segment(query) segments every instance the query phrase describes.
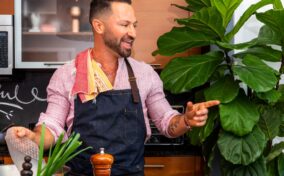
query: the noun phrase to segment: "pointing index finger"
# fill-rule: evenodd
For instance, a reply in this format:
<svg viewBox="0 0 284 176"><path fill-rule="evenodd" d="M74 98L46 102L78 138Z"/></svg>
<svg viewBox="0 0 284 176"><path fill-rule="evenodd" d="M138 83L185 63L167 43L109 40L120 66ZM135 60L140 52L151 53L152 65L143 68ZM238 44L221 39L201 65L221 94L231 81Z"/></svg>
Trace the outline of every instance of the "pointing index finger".
<svg viewBox="0 0 284 176"><path fill-rule="evenodd" d="M220 103L220 101L218 100L209 100L211 101L207 101L203 103L204 107L207 108L221 104Z"/></svg>

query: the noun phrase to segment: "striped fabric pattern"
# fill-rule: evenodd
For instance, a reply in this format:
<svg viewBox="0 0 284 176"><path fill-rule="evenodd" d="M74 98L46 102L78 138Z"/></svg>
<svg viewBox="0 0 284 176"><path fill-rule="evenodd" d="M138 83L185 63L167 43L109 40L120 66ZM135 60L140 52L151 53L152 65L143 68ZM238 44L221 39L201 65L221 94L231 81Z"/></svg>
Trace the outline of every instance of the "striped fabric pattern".
<svg viewBox="0 0 284 176"><path fill-rule="evenodd" d="M72 94L74 97L77 93L83 103L96 98L97 95L102 92L103 92L114 89L112 85L105 74L102 70L99 65L95 60L91 58L90 49L87 53L86 51L87 57L77 57L75 61L76 70L76 74L75 83L72 90Z"/></svg>

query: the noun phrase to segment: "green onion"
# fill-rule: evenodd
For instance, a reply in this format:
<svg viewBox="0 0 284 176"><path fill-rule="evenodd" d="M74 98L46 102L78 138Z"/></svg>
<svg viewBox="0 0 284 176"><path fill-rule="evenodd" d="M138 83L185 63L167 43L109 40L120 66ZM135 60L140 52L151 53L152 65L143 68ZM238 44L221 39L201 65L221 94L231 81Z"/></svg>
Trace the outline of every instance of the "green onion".
<svg viewBox="0 0 284 176"><path fill-rule="evenodd" d="M44 143L45 124L42 125L42 130L40 142L39 158L38 165L38 169L37 176L51 176L57 171L62 168L65 164L66 163L79 154L87 150L92 148L93 147L89 147L76 151L82 144L83 143L79 141L80 135L78 132L77 134L73 132L65 143L62 143L64 135L64 133L61 134L58 139L56 143L53 152L52 150L52 146L51 149L50 147L48 160L45 166L42 168L43 153Z"/></svg>

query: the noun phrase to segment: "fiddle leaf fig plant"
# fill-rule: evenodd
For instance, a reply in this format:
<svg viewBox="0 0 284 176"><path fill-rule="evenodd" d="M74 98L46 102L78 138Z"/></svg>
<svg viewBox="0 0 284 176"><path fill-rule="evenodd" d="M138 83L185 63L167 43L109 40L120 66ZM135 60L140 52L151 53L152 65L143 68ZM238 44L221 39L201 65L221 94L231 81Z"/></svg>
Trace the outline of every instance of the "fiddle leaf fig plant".
<svg viewBox="0 0 284 176"><path fill-rule="evenodd" d="M172 4L178 8L191 12L191 16L187 18L175 19L179 26L160 36L157 42L158 48L152 55L159 55L171 56L195 47L214 46L215 49L203 54L174 58L163 70L161 74L165 89L176 94L198 89L196 96L196 101L220 100L221 103L218 108L212 108L209 113L209 117L205 126L201 128L194 128L188 135L192 144L201 146L206 162L205 168L208 174L212 168L212 163L218 161L222 175L235 176L245 175L250 176L276 176L284 175L284 141L274 145L273 140L277 136L284 137L284 87L281 83L281 77L284 72L284 10L281 0L261 0L249 6L234 25L230 23L236 10L243 0L186 0L187 6ZM254 39L241 44L232 42L234 37L252 15L264 25L259 29L259 35ZM264 12L258 12L260 8L269 5L273 7ZM271 67L276 64L280 68Z"/></svg>

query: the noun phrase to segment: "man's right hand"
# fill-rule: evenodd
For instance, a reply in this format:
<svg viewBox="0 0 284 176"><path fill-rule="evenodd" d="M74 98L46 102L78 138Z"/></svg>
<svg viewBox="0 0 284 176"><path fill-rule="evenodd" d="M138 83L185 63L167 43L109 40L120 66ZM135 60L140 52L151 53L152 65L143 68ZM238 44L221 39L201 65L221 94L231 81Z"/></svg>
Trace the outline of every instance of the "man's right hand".
<svg viewBox="0 0 284 176"><path fill-rule="evenodd" d="M12 131L17 137L21 138L26 137L35 142L36 142L35 139L35 132L32 131L27 128L18 126L13 126L15 127L12 127L8 130L12 130Z"/></svg>
<svg viewBox="0 0 284 176"><path fill-rule="evenodd" d="M35 127L33 131L32 131L27 128L18 126L14 127L10 127L12 128L8 130L12 130L17 137L21 138L26 137L33 141L38 145L39 145L40 141L41 133L41 125L39 125ZM52 134L49 130L48 128L45 129L44 142L44 147L45 149L49 149L54 143L54 138Z"/></svg>
<svg viewBox="0 0 284 176"><path fill-rule="evenodd" d="M10 127L12 128L8 130L12 130L16 136L20 138L27 137L29 139L33 141L38 145L40 144L41 130L41 125L38 126L36 126L33 131L32 131L27 128L18 126L14 127ZM54 137L48 128L45 129L44 143L44 147L45 149L49 149L54 143Z"/></svg>

